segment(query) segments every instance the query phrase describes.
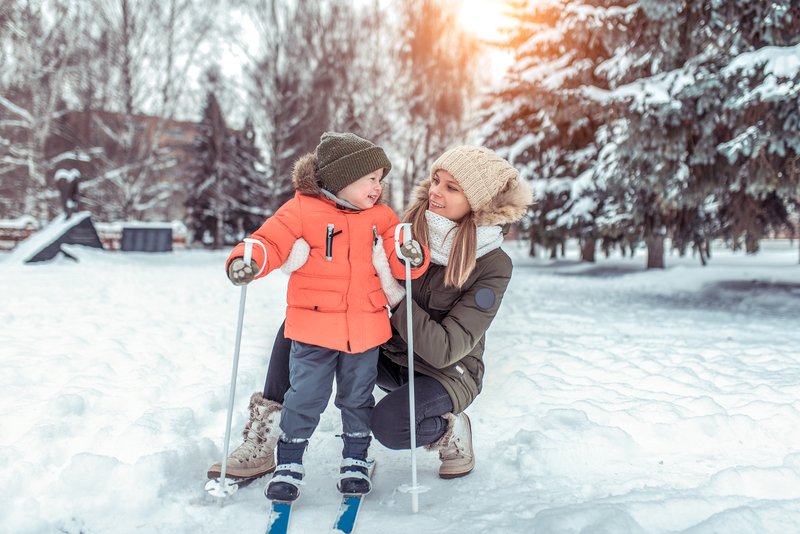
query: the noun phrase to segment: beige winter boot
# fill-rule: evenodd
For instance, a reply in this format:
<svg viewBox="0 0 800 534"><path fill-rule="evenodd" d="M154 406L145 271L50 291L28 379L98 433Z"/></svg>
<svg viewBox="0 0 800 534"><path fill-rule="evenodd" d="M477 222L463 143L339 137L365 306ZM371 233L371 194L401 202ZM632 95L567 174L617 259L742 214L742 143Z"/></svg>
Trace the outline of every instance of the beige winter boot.
<svg viewBox="0 0 800 534"><path fill-rule="evenodd" d="M472 444L470 420L464 412L454 416L449 413L441 416L448 421L448 428L440 439L424 447L428 451L438 450L440 459L442 463L439 470L439 478L448 479L461 477L469 473L474 467L475 461Z"/></svg>
<svg viewBox="0 0 800 534"><path fill-rule="evenodd" d="M226 478L237 479L246 479L257 478L274 471L276 467L274 452L280 432L279 424L282 406L276 402L264 399L261 392L256 392L251 397L249 406L250 420L246 425L243 433L244 443L234 450L227 459ZM221 474L221 461L209 467L208 478L219 478Z"/></svg>

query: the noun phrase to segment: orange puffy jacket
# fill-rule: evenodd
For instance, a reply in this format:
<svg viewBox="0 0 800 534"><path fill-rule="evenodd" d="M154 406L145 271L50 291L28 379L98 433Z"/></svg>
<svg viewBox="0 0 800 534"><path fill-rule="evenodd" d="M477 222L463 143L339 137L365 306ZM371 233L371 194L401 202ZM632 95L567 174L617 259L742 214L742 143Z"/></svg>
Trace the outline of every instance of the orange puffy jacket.
<svg viewBox="0 0 800 534"><path fill-rule="evenodd" d="M405 267L396 256L394 248L394 232L399 219L389 207L381 204L362 211L345 208L321 193L316 176L316 157L310 153L296 163L292 180L296 190L295 197L286 203L255 232L250 237L261 242L267 251L257 245L253 247L253 258L263 270L259 278L279 267L285 262L295 242L302 237L310 246L310 254L305 264L291 274L288 287L285 334L287 338L348 353L360 353L386 342L392 334L387 308L387 302L372 260L372 249L375 233L383 238L383 244L393 275L399 279L405 279ZM430 253L426 248L424 265L411 270L413 279L422 276L429 264ZM244 255L244 243L235 246L226 264Z"/></svg>

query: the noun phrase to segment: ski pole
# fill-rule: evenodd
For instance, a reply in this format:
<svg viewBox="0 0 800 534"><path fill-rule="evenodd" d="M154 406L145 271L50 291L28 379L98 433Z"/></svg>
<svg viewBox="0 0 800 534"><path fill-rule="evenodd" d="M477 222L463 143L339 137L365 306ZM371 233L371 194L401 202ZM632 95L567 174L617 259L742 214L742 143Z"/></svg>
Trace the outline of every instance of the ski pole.
<svg viewBox="0 0 800 534"><path fill-rule="evenodd" d="M213 496L221 498L231 495L239 488L237 484L227 485L226 473L232 417L239 357L247 288L246 283L241 288L235 346L227 416L225 438L223 444L223 454L220 477L219 481L211 480L206 484L205 489ZM249 238L245 240L245 247L243 260L247 266L251 264L253 244L257 241Z"/></svg>
<svg viewBox="0 0 800 534"><path fill-rule="evenodd" d="M401 251L401 245L400 234L402 229L405 238L411 240L411 223L401 223L395 229L395 248L398 256L404 258L405 262L407 321L407 330L409 389L409 407L410 441L412 476L411 486L403 485L399 489L405 492L411 493L412 503L412 512L417 514L419 506L418 494L430 489L424 486L419 486L417 482L416 455L416 433L415 408L414 363L412 310L413 308L411 286L411 262Z"/></svg>

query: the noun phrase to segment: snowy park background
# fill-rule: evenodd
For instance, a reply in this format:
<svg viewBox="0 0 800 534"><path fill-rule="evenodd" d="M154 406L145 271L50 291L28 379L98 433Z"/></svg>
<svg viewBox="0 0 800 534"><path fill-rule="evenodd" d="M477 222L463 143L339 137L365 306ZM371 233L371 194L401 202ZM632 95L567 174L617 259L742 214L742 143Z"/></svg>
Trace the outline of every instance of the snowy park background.
<svg viewBox="0 0 800 534"><path fill-rule="evenodd" d="M409 452L391 451L376 443L371 449L378 462L374 488L359 519L358 532L407 533L545 533L550 534L787 533L800 531L800 280L796 242L768 241L756 256L714 247L710 265L703 269L696 258L666 255L666 270L644 270L645 256L599 258L595 264L579 263L577 246L570 242L565 259L529 259L526 244L506 243L516 269L499 314L487 335L485 390L468 410L473 423L476 470L465 478L446 481L436 477L437 455L419 452L419 479L432 490L420 496L420 512L412 516L409 496L396 488L410 481ZM115 253L72 246L77 263L61 257L45 264L23 265L0 253L0 349L3 371L0 393L0 530L10 533L262 533L266 527L267 506L262 479L242 488L221 507L204 490L206 467L221 458L239 295L223 274L227 251L191 251L162 254ZM250 394L263 386L271 341L284 315L286 277L278 271L249 287L231 445L237 446ZM340 459L339 414L330 406L307 451L307 482L293 517L292 532L328 532L339 500L333 480Z"/></svg>

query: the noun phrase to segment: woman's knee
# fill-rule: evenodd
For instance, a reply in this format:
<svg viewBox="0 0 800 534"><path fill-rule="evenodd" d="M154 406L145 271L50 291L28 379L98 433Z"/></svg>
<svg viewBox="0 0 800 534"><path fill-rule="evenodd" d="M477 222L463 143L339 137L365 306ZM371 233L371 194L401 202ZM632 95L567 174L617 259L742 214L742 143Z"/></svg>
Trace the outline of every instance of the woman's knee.
<svg viewBox="0 0 800 534"><path fill-rule="evenodd" d="M386 403L386 397L376 404L371 413L370 418L370 428L374 436L381 444L390 449L396 450L407 448L409 439L408 416L407 411L402 413L402 417L399 417L400 412L390 403Z"/></svg>

